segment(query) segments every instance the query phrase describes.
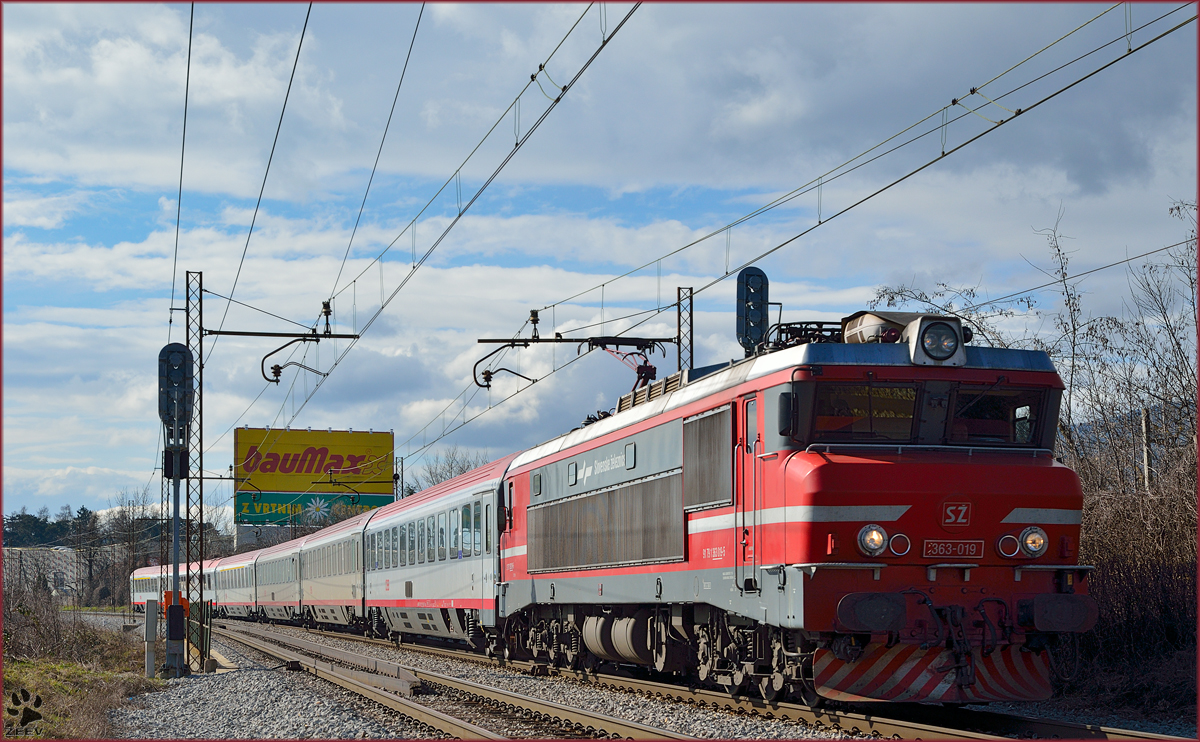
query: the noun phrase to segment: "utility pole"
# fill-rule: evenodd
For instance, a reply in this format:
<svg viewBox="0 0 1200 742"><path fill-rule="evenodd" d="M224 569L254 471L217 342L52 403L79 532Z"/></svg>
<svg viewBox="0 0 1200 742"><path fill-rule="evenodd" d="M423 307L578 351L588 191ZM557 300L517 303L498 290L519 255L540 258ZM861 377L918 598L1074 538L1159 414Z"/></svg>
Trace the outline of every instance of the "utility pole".
<svg viewBox="0 0 1200 742"><path fill-rule="evenodd" d="M1142 464L1144 487L1145 491L1149 494L1151 481L1150 462L1149 429L1149 410L1142 407L1141 412Z"/></svg>
<svg viewBox="0 0 1200 742"><path fill-rule="evenodd" d="M159 414L164 426L164 469L170 466L169 474L173 485L172 540L172 599L167 608L167 640L166 663L176 678L183 674L186 661L184 646L186 630L184 612L180 599L179 564L180 548L180 480L187 468L188 444L194 399L193 378L193 357L188 347L180 343L172 343L163 347L159 355Z"/></svg>

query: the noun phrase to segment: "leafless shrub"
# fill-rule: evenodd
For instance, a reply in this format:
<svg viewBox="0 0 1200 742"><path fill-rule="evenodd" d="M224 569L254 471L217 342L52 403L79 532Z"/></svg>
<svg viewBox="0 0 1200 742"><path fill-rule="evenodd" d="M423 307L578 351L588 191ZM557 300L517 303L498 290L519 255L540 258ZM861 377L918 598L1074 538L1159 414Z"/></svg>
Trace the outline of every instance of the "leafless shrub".
<svg viewBox="0 0 1200 742"><path fill-rule="evenodd" d="M1080 563L1096 565L1088 587L1100 606L1100 622L1082 641L1085 670L1073 688L1097 702L1194 714L1196 693L1197 543L1196 203L1178 201L1169 213L1189 223L1190 244L1128 271L1128 292L1120 315L1090 317L1068 270L1070 256L1058 225L1037 232L1046 239L1053 265L1046 273L1058 287L1062 307L1055 315L1042 315L1030 297L1022 297L1023 310L1050 322L1051 332L1017 335L1001 331L999 321L1017 316L1017 311L978 300L979 289L940 286L931 293L910 286L880 287L874 305L917 305L926 310L955 315L974 326L990 345L1046 350L1066 383L1056 453L1078 473L1084 494Z"/></svg>

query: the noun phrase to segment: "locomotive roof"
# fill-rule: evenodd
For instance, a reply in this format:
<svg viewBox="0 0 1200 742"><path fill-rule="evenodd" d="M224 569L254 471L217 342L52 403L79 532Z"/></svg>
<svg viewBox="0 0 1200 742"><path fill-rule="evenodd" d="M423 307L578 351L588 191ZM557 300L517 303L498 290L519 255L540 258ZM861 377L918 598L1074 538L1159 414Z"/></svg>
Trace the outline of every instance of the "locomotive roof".
<svg viewBox="0 0 1200 742"><path fill-rule="evenodd" d="M680 388L648 402L617 413L585 427L574 430L519 454L510 467L514 470L563 450L680 407L745 382L796 366L811 365L912 366L907 345L898 343L805 343L768 354L690 370L686 374ZM1046 352L1003 348L965 346L966 362L962 368L1054 372L1055 368Z"/></svg>

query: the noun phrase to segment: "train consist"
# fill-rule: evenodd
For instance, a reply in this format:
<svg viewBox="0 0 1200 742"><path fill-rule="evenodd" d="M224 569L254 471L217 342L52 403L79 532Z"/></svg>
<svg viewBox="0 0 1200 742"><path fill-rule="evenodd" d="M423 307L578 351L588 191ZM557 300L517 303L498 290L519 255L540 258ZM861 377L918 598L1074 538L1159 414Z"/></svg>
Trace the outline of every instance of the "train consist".
<svg viewBox="0 0 1200 742"><path fill-rule="evenodd" d="M970 346L971 332L956 317L862 311L841 322L776 325L752 343L745 359L684 371L623 396L615 414L305 538L204 564L205 589L222 616L345 628L405 639L421 636L458 641L482 653L538 658L552 665L592 668L604 663L639 666L770 699L963 703L1045 699L1053 676L1074 662L1077 635L1093 626L1098 612L1086 589L1089 567L1077 564L1082 496L1076 475L1052 456L1063 383L1044 352ZM133 573L135 606L159 591L156 567Z"/></svg>

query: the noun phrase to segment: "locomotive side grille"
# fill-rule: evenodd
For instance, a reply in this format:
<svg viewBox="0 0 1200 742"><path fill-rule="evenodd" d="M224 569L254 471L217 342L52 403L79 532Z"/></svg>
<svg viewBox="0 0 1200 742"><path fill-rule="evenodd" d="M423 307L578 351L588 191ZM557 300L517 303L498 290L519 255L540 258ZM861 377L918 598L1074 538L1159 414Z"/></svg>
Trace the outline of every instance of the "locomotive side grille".
<svg viewBox="0 0 1200 742"><path fill-rule="evenodd" d="M685 420L683 427L683 453L684 507L688 509L732 502L732 417L731 408L727 406L715 413Z"/></svg>
<svg viewBox="0 0 1200 742"><path fill-rule="evenodd" d="M607 566L628 563L682 560L684 553L684 527L680 473L634 483L582 497L528 509L528 568L529 572Z"/></svg>

